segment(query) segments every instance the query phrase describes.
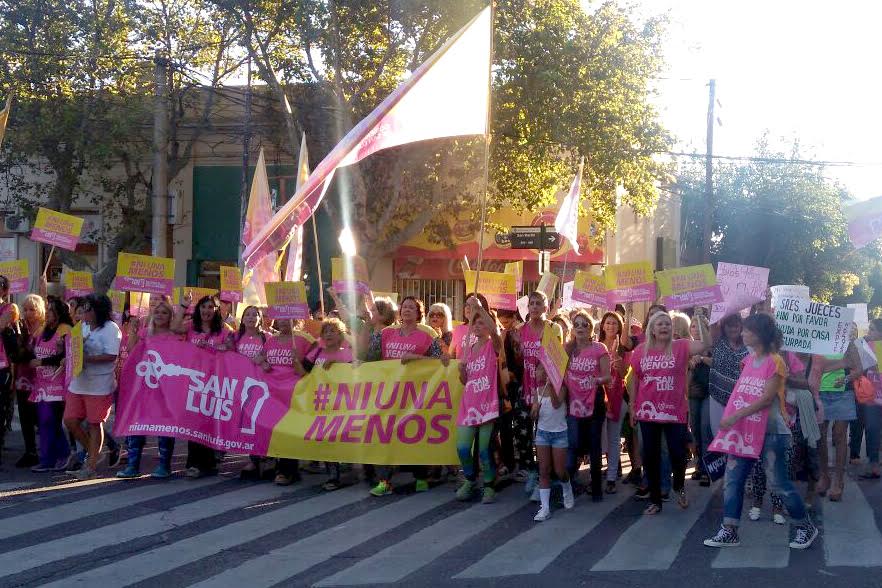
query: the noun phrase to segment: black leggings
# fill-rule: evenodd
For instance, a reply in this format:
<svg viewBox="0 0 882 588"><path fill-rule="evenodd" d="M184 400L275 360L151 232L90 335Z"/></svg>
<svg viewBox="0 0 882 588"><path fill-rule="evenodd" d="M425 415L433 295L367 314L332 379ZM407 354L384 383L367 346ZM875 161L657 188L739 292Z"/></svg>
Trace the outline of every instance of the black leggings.
<svg viewBox="0 0 882 588"><path fill-rule="evenodd" d="M666 438L671 463L673 478L673 490L678 493L684 489L688 433L687 424L677 423L663 423L640 421L640 425L645 458L644 464L649 482L650 496L650 501L660 507L662 503L661 494L661 449L662 435Z"/></svg>
<svg viewBox="0 0 882 588"><path fill-rule="evenodd" d="M214 449L198 443L190 441L188 444L188 451L186 465L187 468L194 467L205 473L212 473L217 471L217 457Z"/></svg>
<svg viewBox="0 0 882 588"><path fill-rule="evenodd" d="M30 390L20 390L16 392L16 399L18 404L19 418L26 453L36 455L37 451L36 435L37 419L36 405L28 400L30 394Z"/></svg>

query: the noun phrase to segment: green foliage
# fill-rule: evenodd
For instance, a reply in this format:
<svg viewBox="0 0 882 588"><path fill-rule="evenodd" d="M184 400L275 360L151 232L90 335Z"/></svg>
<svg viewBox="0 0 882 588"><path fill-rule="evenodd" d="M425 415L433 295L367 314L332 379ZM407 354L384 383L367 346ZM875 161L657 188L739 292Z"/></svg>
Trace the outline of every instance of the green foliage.
<svg viewBox="0 0 882 588"><path fill-rule="evenodd" d="M849 242L842 207L850 198L843 188L825 178L823 168L787 161L801 159L797 143L789 153L774 152L764 137L759 143L756 155L766 161L732 164L717 163L714 167L714 191L715 203L711 252L713 260L766 267L770 268L770 284L804 284L809 286L813 298L830 303L868 302L878 307L882 301L875 293L882 292L882 251L878 242L856 251ZM694 162L682 169L676 186L682 195L682 238L685 251L695 253L683 263L697 262L703 248L702 229L705 216L704 166Z"/></svg>

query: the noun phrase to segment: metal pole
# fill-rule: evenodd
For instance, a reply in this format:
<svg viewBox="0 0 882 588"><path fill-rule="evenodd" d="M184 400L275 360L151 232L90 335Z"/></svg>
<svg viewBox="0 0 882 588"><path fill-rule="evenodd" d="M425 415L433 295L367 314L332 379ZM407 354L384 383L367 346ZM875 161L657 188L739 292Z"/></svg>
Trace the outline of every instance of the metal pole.
<svg viewBox="0 0 882 588"><path fill-rule="evenodd" d="M318 211L316 210L312 217L312 225L317 273L317 280L319 295L320 307L323 317L325 313L324 294L323 279L321 265L319 243L317 233L316 216Z"/></svg>
<svg viewBox="0 0 882 588"><path fill-rule="evenodd" d="M153 166L152 191L152 255L158 257L167 257L168 199L168 171L167 167L168 147L167 81L167 72L168 60L162 56L161 51L157 49L154 57L155 71L154 128L153 139L153 153L154 157Z"/></svg>
<svg viewBox="0 0 882 588"><path fill-rule="evenodd" d="M480 275L483 259L483 247L486 218L486 207L489 190L489 179L490 165L491 127L492 67L494 56L494 38L495 0L491 0L490 27L490 53L488 63L488 89L486 111L484 162L484 190L481 202L481 223L479 237L479 244L477 264L475 279L475 289L478 290Z"/></svg>
<svg viewBox="0 0 882 588"><path fill-rule="evenodd" d="M706 160L705 212L703 236L703 261L706 263L710 262L712 231L713 233L714 205L713 182L713 140L715 97L715 79L709 80L709 99L707 117Z"/></svg>
<svg viewBox="0 0 882 588"><path fill-rule="evenodd" d="M245 99L245 112L243 133L242 154L242 173L240 203L240 221L239 226L240 230L239 251L240 260L245 246L241 237L244 229L245 220L247 212L248 198L248 183L249 161L251 122L251 108L252 98L251 83L252 79L251 66L251 58L249 57L246 68L247 76Z"/></svg>

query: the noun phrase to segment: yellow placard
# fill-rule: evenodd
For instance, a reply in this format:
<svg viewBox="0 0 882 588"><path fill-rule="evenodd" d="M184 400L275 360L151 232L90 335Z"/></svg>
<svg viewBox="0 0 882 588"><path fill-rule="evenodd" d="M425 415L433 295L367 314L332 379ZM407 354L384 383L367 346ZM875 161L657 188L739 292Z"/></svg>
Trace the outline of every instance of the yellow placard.
<svg viewBox="0 0 882 588"><path fill-rule="evenodd" d="M24 258L17 260L0 262L0 275L5 276L9 282L9 293L14 294L29 292L30 278L28 260Z"/></svg>
<svg viewBox="0 0 882 588"><path fill-rule="evenodd" d="M550 325L546 324L543 333L540 354L540 360L545 368L549 379L556 390L560 390L566 371L569 359L568 355L556 332Z"/></svg>
<svg viewBox="0 0 882 588"><path fill-rule="evenodd" d="M479 278L480 283L476 286L476 271L469 270L464 273L465 287L467 293L477 292L486 295L499 295L503 294L516 295L516 279L515 275L506 273L481 271Z"/></svg>
<svg viewBox="0 0 882 588"><path fill-rule="evenodd" d="M304 282L268 282L264 284L267 303L268 306L274 306L303 303L307 302L305 286Z"/></svg>
<svg viewBox="0 0 882 588"><path fill-rule="evenodd" d="M716 274L711 264L698 265L661 271L655 273L661 296L671 296L717 285Z"/></svg>
<svg viewBox="0 0 882 588"><path fill-rule="evenodd" d="M523 267L523 259L515 262L506 263L504 267L504 273L511 274L515 276L516 291L518 292L522 289L524 272Z"/></svg>
<svg viewBox="0 0 882 588"><path fill-rule="evenodd" d="M463 387L459 380L459 365L454 359L446 367L436 360L421 360L406 364L396 361L369 362L356 367L346 364L335 364L329 369L314 369L296 385L290 410L273 430L267 455L337 462L395 465L423 465L455 463L457 459L455 443L456 419Z"/></svg>
<svg viewBox="0 0 882 588"><path fill-rule="evenodd" d="M148 317L149 311L150 293L135 292L131 292L130 295L129 315L136 317Z"/></svg>
<svg viewBox="0 0 882 588"><path fill-rule="evenodd" d="M173 295L175 270L175 263L174 259L127 253L119 253L117 265L116 288L120 290Z"/></svg>
<svg viewBox="0 0 882 588"><path fill-rule="evenodd" d="M71 215L40 207L34 225L31 235L32 240L71 250L75 249L83 227L84 219Z"/></svg>
<svg viewBox="0 0 882 588"><path fill-rule="evenodd" d="M70 336L71 344L71 357L70 358L73 376L77 376L81 374L83 369L83 364L84 350L83 352L84 340L82 330L82 322L78 322L71 330Z"/></svg>
<svg viewBox="0 0 882 588"><path fill-rule="evenodd" d="M218 290L211 288L188 286L175 288L173 296L173 304L182 304L183 299L187 293L191 293L192 301L191 306L196 305L198 301L207 296L218 296Z"/></svg>
<svg viewBox="0 0 882 588"><path fill-rule="evenodd" d="M63 276L63 282L66 296L82 296L86 295L94 290L93 283L93 276L91 272L69 270L65 270Z"/></svg>
<svg viewBox="0 0 882 588"><path fill-rule="evenodd" d="M587 292L599 294L605 293L606 289L605 279L603 275L593 275L588 272L579 270L575 273L574 280L574 290L581 290Z"/></svg>
<svg viewBox="0 0 882 588"><path fill-rule="evenodd" d="M112 311L118 314L122 314L125 307L127 292L111 289L106 292L111 301L112 305Z"/></svg>
<svg viewBox="0 0 882 588"><path fill-rule="evenodd" d="M346 263L349 259L352 264L352 279L356 282L361 282L368 284L370 280L366 262L361 256L353 256L346 258L332 258L332 282L344 282L347 276L346 271Z"/></svg>
<svg viewBox="0 0 882 588"><path fill-rule="evenodd" d="M605 273L606 286L608 290L628 288L653 283L654 279L652 265L647 261L612 265L607 266Z"/></svg>
<svg viewBox="0 0 882 588"><path fill-rule="evenodd" d="M537 291L543 292L550 301L554 301L555 290L560 279L557 275L551 272L546 272L541 276L540 281L537 287Z"/></svg>
<svg viewBox="0 0 882 588"><path fill-rule="evenodd" d="M231 302L240 302L243 297L243 282L241 270L237 267L233 266L220 266L219 270L220 282L220 289L222 298Z"/></svg>

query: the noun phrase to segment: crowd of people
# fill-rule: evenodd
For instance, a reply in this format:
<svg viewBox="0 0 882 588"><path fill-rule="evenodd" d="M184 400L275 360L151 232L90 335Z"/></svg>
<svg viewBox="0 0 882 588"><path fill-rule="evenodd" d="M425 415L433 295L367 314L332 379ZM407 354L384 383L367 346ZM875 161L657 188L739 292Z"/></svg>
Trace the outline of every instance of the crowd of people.
<svg viewBox="0 0 882 588"><path fill-rule="evenodd" d="M631 485L635 500L646 500L645 516L660 516L667 501L689 509L685 478L691 462L698 492L712 485L706 464L720 456L707 451L713 439L743 419L767 419L760 459L725 455L724 516L719 531L704 544L722 548L740 544L738 531L746 492L751 520L760 520L767 489L774 523L791 521L790 548L806 549L818 535L810 511L818 497L840 502L847 479L845 466L868 460L861 479L878 480L882 406L875 404L873 390L881 387L882 319L873 320L865 337L855 334L847 353L837 356L816 356L785 352L768 302L710 325L700 307L687 314L652 304L640 323L629 306L597 314L581 308L563 313L540 291L531 293L524 321L516 312L491 308L480 292L467 295L461 322L455 325L449 306L406 296L400 302L368 296L349 306L331 289L336 309L321 317L319 338L308 335L300 321L267 319L260 307L248 306L237 320L230 305L211 295L195 301L188 295L177 305L165 296L151 296L147 316L114 315L109 298L98 293L68 301L32 293L18 306L9 302L7 278L0 276L0 418L0 448L10 429L16 403L25 450L15 465L37 473L64 472L83 480L97 477L99 467L113 467L118 478L140 478L145 436L114 440L104 428L119 390L119 373L128 353L141 339L172 338L219 353L240 353L265 371L289 370L300 375L338 363L459 359L459 377L464 387L456 421L456 446L460 463L400 468L250 457L241 472L243 479L271 479L282 486L299 482L301 470L328 472L324 490L334 491L363 477L375 497L390 495L399 469L412 472L415 492L425 492L447 479L457 480L456 498L491 503L505 482L524 484L531 499L540 504L534 518L538 523L552 517L556 487L564 510L574 508L576 496L584 493L596 502ZM225 454L190 440L187 444L185 477L215 476ZM554 386L541 359L542 342L549 332L562 343L569 360L562 386ZM66 339L77 322L82 325L84 344L83 372L70 378L65 374ZM150 476L164 479L172 475L175 438L158 438L158 461ZM795 481L806 482L805 495L796 490Z"/></svg>

